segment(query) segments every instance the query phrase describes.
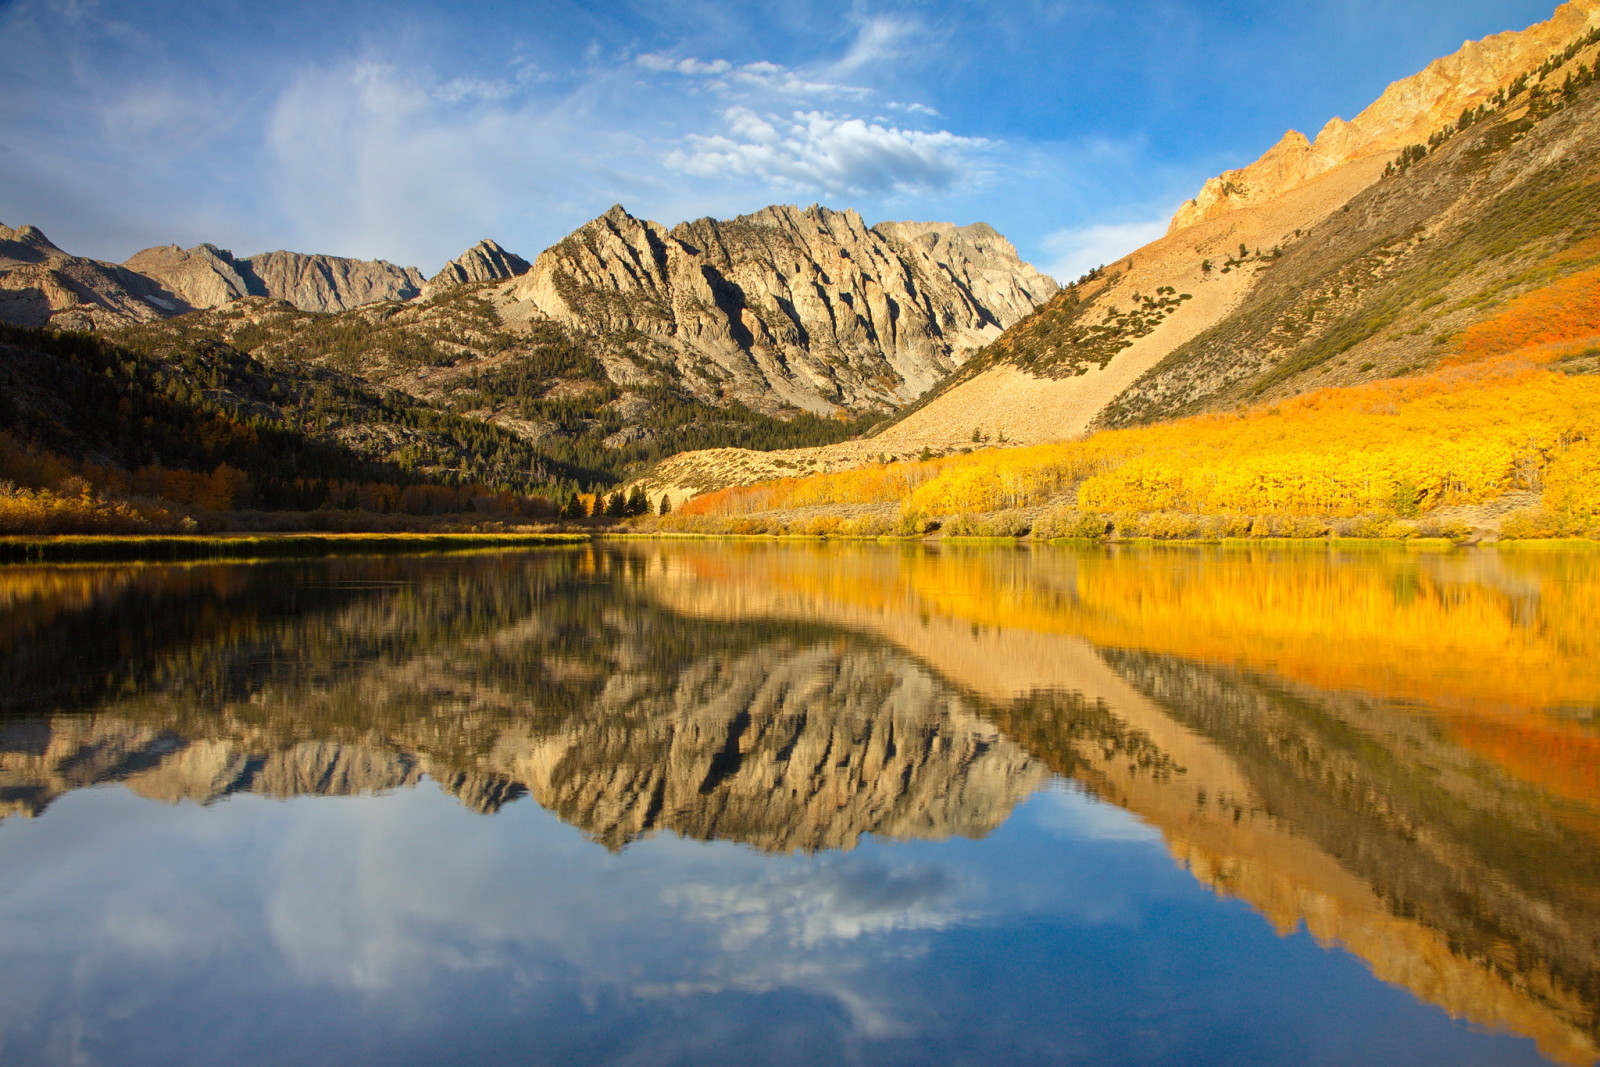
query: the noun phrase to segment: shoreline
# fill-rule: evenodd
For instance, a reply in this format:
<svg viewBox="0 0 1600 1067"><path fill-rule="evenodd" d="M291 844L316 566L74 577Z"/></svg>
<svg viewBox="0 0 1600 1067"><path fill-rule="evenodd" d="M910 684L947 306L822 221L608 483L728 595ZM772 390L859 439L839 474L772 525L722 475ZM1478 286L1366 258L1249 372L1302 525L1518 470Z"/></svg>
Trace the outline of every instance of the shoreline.
<svg viewBox="0 0 1600 1067"><path fill-rule="evenodd" d="M586 533L287 533L279 534L134 534L36 535L0 537L0 565L66 562L149 562L313 558L346 555L439 552L555 546L590 542L594 535Z"/></svg>
<svg viewBox="0 0 1600 1067"><path fill-rule="evenodd" d="M1444 538L1275 537L1181 538L1047 538L955 535L936 537L921 535L756 534L678 532L595 532L493 534L479 533L309 533L217 535L40 535L0 537L0 565L78 562L152 562L247 561L341 556L500 550L578 545L599 541L694 541L748 543L853 543L949 545L976 548L1051 546L1077 548L1101 547L1342 550L1394 550L1448 552L1463 548L1486 548L1519 551L1600 550L1600 542L1584 538L1508 539L1466 543Z"/></svg>

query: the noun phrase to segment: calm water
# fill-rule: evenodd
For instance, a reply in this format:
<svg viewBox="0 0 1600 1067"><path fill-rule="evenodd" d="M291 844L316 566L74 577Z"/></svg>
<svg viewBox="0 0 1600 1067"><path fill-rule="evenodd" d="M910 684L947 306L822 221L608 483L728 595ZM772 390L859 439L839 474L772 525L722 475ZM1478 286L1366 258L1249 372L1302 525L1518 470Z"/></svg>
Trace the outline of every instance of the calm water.
<svg viewBox="0 0 1600 1067"><path fill-rule="evenodd" d="M1592 1064L1600 1055L1600 554L1109 551L648 544L457 557L199 566L0 569L0 1061L9 1064L529 1063L538 1064Z"/></svg>

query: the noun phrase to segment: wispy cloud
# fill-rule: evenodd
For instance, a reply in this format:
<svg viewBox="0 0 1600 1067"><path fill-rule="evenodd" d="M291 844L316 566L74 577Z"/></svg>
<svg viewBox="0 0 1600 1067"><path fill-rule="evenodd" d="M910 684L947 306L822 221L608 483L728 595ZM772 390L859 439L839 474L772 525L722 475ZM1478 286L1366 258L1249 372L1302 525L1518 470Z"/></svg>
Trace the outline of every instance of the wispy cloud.
<svg viewBox="0 0 1600 1067"><path fill-rule="evenodd" d="M943 191L979 180L983 174L976 159L994 144L984 139L964 137L945 131L927 132L816 111L798 111L787 115L759 114L745 107L731 107L723 113L728 132L715 135L691 135L665 157L667 165L682 172L705 177L739 176L764 181L787 191L846 194L919 193Z"/></svg>
<svg viewBox="0 0 1600 1067"><path fill-rule="evenodd" d="M721 96L746 97L752 94L779 96L833 96L862 98L872 94L868 88L817 79L802 72L768 61L755 61L736 66L725 59L703 60L696 57L675 58L661 53L643 53L635 57L635 64L646 71L676 75L702 80L707 88Z"/></svg>
<svg viewBox="0 0 1600 1067"><path fill-rule="evenodd" d="M926 32L921 23L910 18L890 16L875 16L860 20L854 40L844 55L832 65L835 71L848 72L899 59L912 42Z"/></svg>

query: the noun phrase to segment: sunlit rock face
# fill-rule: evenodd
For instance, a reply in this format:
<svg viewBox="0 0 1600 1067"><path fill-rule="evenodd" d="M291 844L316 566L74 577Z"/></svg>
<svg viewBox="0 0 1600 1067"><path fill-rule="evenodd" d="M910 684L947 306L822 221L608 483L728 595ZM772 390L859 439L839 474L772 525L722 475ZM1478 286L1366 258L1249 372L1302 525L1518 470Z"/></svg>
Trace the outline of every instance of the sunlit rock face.
<svg viewBox="0 0 1600 1067"><path fill-rule="evenodd" d="M1419 73L1391 84L1380 98L1348 122L1335 117L1311 140L1293 129L1254 163L1209 179L1195 198L1181 206L1171 222L1170 232L1186 228L1197 222L1276 197L1352 160L1379 154L1392 155L1409 145L1426 142L1432 133L1457 120L1464 110L1486 103L1495 93L1600 22L1600 0L1572 0L1558 8L1551 19L1520 31L1508 31L1465 44L1454 54L1434 61Z"/></svg>
<svg viewBox="0 0 1600 1067"><path fill-rule="evenodd" d="M614 207L539 256L528 273L511 285L502 312L508 319L548 316L575 330L617 339L607 370L618 380L647 373L651 362L668 361L690 388L709 397L731 397L762 408L800 408L817 412L884 409L914 398L1056 291L1056 283L1020 260L1011 244L986 225L896 222L868 228L856 212L776 206L727 221L705 218L668 229Z"/></svg>
<svg viewBox="0 0 1600 1067"><path fill-rule="evenodd" d="M503 280L515 277L527 271L531 265L520 256L508 251L493 240L486 239L479 242L448 263L427 281L421 294L426 297L453 286Z"/></svg>
<svg viewBox="0 0 1600 1067"><path fill-rule="evenodd" d="M121 266L72 255L55 246L35 225L14 228L0 224L0 321L21 325L79 329L149 321L189 309L184 302L153 279Z"/></svg>

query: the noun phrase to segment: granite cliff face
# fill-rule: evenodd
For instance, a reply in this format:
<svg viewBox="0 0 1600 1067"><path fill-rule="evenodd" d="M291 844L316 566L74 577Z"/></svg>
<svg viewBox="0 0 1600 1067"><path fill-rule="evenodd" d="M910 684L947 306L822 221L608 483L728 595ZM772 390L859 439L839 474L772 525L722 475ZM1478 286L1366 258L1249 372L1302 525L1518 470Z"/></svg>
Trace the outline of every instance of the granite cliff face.
<svg viewBox="0 0 1600 1067"><path fill-rule="evenodd" d="M618 205L545 252L510 288L502 312L509 319L551 318L574 330L617 339L607 370L620 381L663 365L701 398L733 398L765 410L796 408L817 412L886 409L915 397L1055 291L1055 283L1018 259L1011 245L989 228L907 223L868 228L856 212L776 206L728 221L702 219L672 228L635 218Z"/></svg>
<svg viewBox="0 0 1600 1067"><path fill-rule="evenodd" d="M0 295L0 319L26 325L117 327L257 297L283 301L304 313L338 313L389 302L427 303L459 286L478 285L504 326L525 337L546 337L553 322L594 351L615 387L663 387L711 405L737 403L770 415L881 412L913 399L1056 292L1056 283L1021 260L1012 244L985 224L890 222L869 228L856 212L776 206L728 221L701 219L671 228L635 218L618 205L541 254L532 265L490 239L478 242L425 281L415 267L281 251L241 258L212 244L148 247L119 266L69 256L28 227L0 240Z"/></svg>
<svg viewBox="0 0 1600 1067"><path fill-rule="evenodd" d="M124 261L125 268L157 280L190 308L210 308L250 295L263 295L252 291L252 282L259 286L246 261L235 260L231 252L207 243L183 250L176 245L159 246L145 249Z"/></svg>
<svg viewBox="0 0 1600 1067"><path fill-rule="evenodd" d="M1456 53L1434 61L1417 74L1394 83L1373 103L1349 122L1336 117L1328 122L1313 141L1292 129L1256 162L1208 180L1194 199L1186 202L1174 216L1169 232L1175 232L1203 220L1276 197L1350 161L1375 155L1391 156L1409 145L1426 142L1431 133L1457 120L1463 111L1488 102L1494 95L1570 41L1600 25L1600 0L1571 0L1557 9L1551 19L1522 31L1509 31L1464 44Z"/></svg>

